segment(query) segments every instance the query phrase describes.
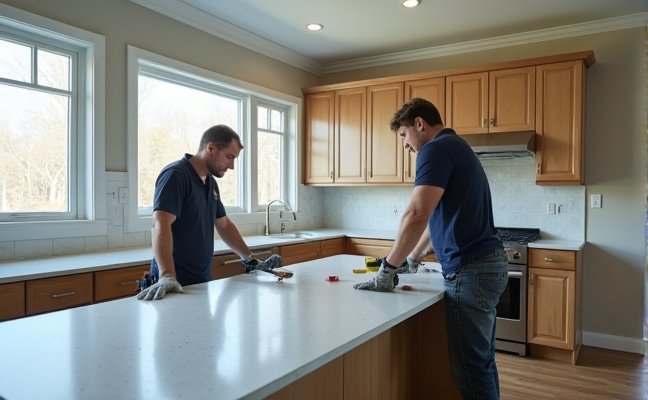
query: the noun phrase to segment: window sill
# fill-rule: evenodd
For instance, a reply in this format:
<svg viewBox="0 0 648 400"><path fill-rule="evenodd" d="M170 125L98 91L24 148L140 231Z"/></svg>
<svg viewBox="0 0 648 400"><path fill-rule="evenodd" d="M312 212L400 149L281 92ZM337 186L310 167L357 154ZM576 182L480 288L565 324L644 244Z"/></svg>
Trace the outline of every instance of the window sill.
<svg viewBox="0 0 648 400"><path fill-rule="evenodd" d="M0 242L6 241L65 238L74 237L99 236L107 234L107 220L65 220L67 221L27 222L14 222L0 223Z"/></svg>

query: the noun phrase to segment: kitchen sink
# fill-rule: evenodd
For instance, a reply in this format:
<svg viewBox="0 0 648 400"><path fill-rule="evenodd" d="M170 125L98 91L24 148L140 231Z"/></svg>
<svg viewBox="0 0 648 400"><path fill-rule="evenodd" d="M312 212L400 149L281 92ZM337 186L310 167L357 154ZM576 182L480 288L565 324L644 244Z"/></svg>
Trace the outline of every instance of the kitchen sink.
<svg viewBox="0 0 648 400"><path fill-rule="evenodd" d="M270 237L286 239L304 239L316 237L313 233L303 232L295 231L297 232L288 232L272 234L271 233Z"/></svg>

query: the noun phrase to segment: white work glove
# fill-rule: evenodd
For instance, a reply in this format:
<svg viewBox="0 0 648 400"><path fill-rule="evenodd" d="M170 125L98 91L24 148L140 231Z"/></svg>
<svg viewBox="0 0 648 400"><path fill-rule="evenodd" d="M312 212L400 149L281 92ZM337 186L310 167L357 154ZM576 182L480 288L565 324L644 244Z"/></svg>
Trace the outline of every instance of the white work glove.
<svg viewBox="0 0 648 400"><path fill-rule="evenodd" d="M246 273L253 272L251 271L258 270L267 271L272 269L279 268L283 266L283 260L281 256L277 254L273 254L265 260L262 261L258 259L253 258L246 260L241 261L245 269Z"/></svg>
<svg viewBox="0 0 648 400"><path fill-rule="evenodd" d="M401 274L413 273L417 272L419 267L422 263L422 259L415 259L410 256L408 256L406 260L400 265L397 272Z"/></svg>
<svg viewBox="0 0 648 400"><path fill-rule="evenodd" d="M363 290L382 291L392 291L397 285L399 281L397 273L398 269L388 264L385 258L382 258L381 267L372 280L354 285L355 289Z"/></svg>
<svg viewBox="0 0 648 400"><path fill-rule="evenodd" d="M154 284L147 288L142 290L137 296L137 300L157 300L161 299L165 296L167 292L183 292L183 288L175 278L171 277L163 276Z"/></svg>

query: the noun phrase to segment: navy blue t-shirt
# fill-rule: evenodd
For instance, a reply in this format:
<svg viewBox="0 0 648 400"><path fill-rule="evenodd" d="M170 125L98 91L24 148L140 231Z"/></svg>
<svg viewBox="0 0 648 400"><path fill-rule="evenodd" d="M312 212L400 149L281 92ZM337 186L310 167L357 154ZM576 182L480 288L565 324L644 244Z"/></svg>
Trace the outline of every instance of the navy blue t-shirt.
<svg viewBox="0 0 648 400"><path fill-rule="evenodd" d="M438 205L429 220L429 228L435 253L445 275L458 271L460 267L479 257L502 247L494 228L491 196L487 177L479 161L469 145L450 128L445 128L432 140L424 145L417 156L415 186L426 185L444 188L444 193Z"/></svg>
<svg viewBox="0 0 648 400"><path fill-rule="evenodd" d="M219 188L213 176L209 173L204 183L188 160L193 156L186 153L183 158L166 166L157 178L154 197L154 210L162 210L172 214L177 217L171 226L173 237L173 256L178 282L182 285L187 285L209 281L214 247L214 224L216 219L226 216L225 210L220 198ZM151 270L157 277L158 271L156 260L152 259Z"/></svg>

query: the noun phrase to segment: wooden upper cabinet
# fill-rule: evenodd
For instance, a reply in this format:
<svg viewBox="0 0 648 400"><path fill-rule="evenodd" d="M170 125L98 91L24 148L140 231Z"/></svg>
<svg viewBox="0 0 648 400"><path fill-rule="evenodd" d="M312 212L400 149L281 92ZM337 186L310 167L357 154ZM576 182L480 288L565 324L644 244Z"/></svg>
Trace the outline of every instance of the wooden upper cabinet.
<svg viewBox="0 0 648 400"><path fill-rule="evenodd" d="M405 101L415 98L423 98L433 103L437 108L443 121L445 122L445 77L423 79L405 82ZM404 156L404 182L414 182L416 170L416 154L408 151L403 148Z"/></svg>
<svg viewBox="0 0 648 400"><path fill-rule="evenodd" d="M459 135L495 132L530 131L535 130L536 94L535 67L534 66L450 76L446 77L447 101L446 99L447 126L456 130Z"/></svg>
<svg viewBox="0 0 648 400"><path fill-rule="evenodd" d="M398 83L369 86L367 90L367 114L368 118L367 129L367 174L366 181L374 183L390 183L403 181L403 151L400 137L390 129L390 121L396 111L403 105L403 83Z"/></svg>
<svg viewBox="0 0 648 400"><path fill-rule="evenodd" d="M334 183L365 183L366 159L365 153L366 145L366 87L361 87L339 90L335 92L335 120L334 157L335 161L334 178Z"/></svg>
<svg viewBox="0 0 648 400"><path fill-rule="evenodd" d="M458 134L462 135L487 132L488 106L488 72L480 72L471 74L455 75L446 77L446 121L445 125L455 130Z"/></svg>
<svg viewBox="0 0 648 400"><path fill-rule="evenodd" d="M583 137L584 117L584 92L585 66L583 60L578 60L537 66L536 141L536 184L584 184L584 163L583 159L584 143Z"/></svg>
<svg viewBox="0 0 648 400"><path fill-rule="evenodd" d="M333 172L334 168L334 115L335 111L334 104L335 99L333 90L327 92L315 93L306 95L305 98L306 111L305 116L305 172L304 179L305 183L332 183L334 176Z"/></svg>

